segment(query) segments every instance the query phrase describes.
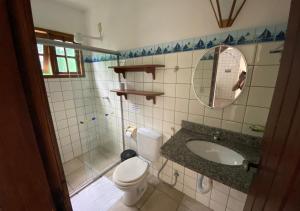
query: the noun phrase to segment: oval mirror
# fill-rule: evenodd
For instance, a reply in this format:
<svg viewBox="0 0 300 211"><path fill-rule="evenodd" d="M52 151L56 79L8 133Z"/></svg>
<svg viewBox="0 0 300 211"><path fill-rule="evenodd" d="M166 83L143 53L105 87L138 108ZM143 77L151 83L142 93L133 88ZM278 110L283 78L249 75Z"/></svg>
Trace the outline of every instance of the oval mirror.
<svg viewBox="0 0 300 211"><path fill-rule="evenodd" d="M233 103L240 95L245 85L247 76L247 64L245 59L242 53L237 49L233 47L226 45L218 45L208 50L202 57L199 61L194 72L192 81L193 85L194 92L201 103L211 108L223 108Z"/></svg>

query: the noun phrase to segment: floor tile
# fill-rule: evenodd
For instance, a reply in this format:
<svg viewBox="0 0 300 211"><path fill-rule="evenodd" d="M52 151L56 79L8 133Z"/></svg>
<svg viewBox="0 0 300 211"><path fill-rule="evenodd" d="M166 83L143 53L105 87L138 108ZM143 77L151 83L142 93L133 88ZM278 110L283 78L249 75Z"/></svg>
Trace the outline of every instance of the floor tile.
<svg viewBox="0 0 300 211"><path fill-rule="evenodd" d="M171 211L176 210L179 204L178 205L178 201L176 201L171 198L166 194L165 193L158 190L155 190L154 192L149 199L141 209L141 211Z"/></svg>
<svg viewBox="0 0 300 211"><path fill-rule="evenodd" d="M192 211L190 209L183 205L180 205L177 210L178 211Z"/></svg>
<svg viewBox="0 0 300 211"><path fill-rule="evenodd" d="M66 176L67 181L72 188L76 190L77 189L91 181L97 174L97 172L96 172L89 167L85 166L84 166L79 169Z"/></svg>
<svg viewBox="0 0 300 211"><path fill-rule="evenodd" d="M169 185L166 184L161 182L157 187L158 190L162 192L163 192L176 201L181 201L184 195L183 193L177 190Z"/></svg>
<svg viewBox="0 0 300 211"><path fill-rule="evenodd" d="M63 166L65 175L68 175L74 171L75 171L79 169L84 166L84 163L80 160L78 158L74 158L76 159L73 159L69 161L64 163Z"/></svg>
<svg viewBox="0 0 300 211"><path fill-rule="evenodd" d="M89 185L84 189L80 192L72 197L71 196L71 200L73 211L106 211L115 206L120 206L122 205L117 203L121 198L123 194L123 192L116 187L115 186L112 182L105 177L102 177ZM124 209L114 209L117 210L126 210Z"/></svg>
<svg viewBox="0 0 300 211"><path fill-rule="evenodd" d="M129 207L125 205L122 201L122 199L118 200L109 210L110 211L138 211L138 208L134 207Z"/></svg>
<svg viewBox="0 0 300 211"><path fill-rule="evenodd" d="M142 207L154 192L155 190L155 186L154 186L150 184L149 183L146 191L138 202L136 203L135 207L140 208Z"/></svg>
<svg viewBox="0 0 300 211"><path fill-rule="evenodd" d="M180 205L182 205L190 209L190 211L211 211L211 209L210 209L204 205L194 199L191 198L187 196L184 196L182 200Z"/></svg>

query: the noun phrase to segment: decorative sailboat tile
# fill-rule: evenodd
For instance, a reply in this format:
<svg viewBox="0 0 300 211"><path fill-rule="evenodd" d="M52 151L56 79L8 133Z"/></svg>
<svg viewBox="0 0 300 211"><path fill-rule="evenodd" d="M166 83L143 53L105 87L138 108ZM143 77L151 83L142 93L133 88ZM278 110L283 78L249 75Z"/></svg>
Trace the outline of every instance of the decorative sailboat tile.
<svg viewBox="0 0 300 211"><path fill-rule="evenodd" d="M253 43L257 42L261 42L278 41L285 40L286 34L287 24L277 24L277 25L261 27L251 28L242 30L227 32L221 34L217 34L206 36L181 40L170 42L157 44L140 48L121 51L120 59L133 58L142 56L146 56L164 54L176 52L196 50L201 49L210 48L222 43L229 45L237 45ZM98 54L96 55L84 55L84 61L89 63L94 62L104 61L111 60L115 60L118 58L115 56L110 56L108 53L107 56L102 56ZM204 59L210 59L214 58L210 56Z"/></svg>
<svg viewBox="0 0 300 211"><path fill-rule="evenodd" d="M286 24L282 24L280 25L276 25L275 28L275 39L276 41L280 41L285 40L286 34L287 26Z"/></svg>
<svg viewBox="0 0 300 211"><path fill-rule="evenodd" d="M226 32L222 34L220 34L220 43L222 43L228 45L236 45L236 41L237 33L235 32Z"/></svg>
<svg viewBox="0 0 300 211"><path fill-rule="evenodd" d="M158 55L163 53L163 49L162 44L158 44L154 46L155 55Z"/></svg>
<svg viewBox="0 0 300 211"><path fill-rule="evenodd" d="M182 43L182 51L188 51L193 50L194 44L194 39L185 39L187 40L183 40Z"/></svg>
<svg viewBox="0 0 300 211"><path fill-rule="evenodd" d="M253 29L249 29L245 30L241 30L237 32L237 45L248 44L255 42L255 30Z"/></svg>
<svg viewBox="0 0 300 211"><path fill-rule="evenodd" d="M200 38L195 38L194 41L194 49L196 50L201 49L205 49L206 47L206 37L202 37Z"/></svg>
<svg viewBox="0 0 300 211"><path fill-rule="evenodd" d="M264 42L273 41L274 37L274 34L275 30L274 26L270 26L268 27L257 28L256 31L256 41L259 42Z"/></svg>
<svg viewBox="0 0 300 211"><path fill-rule="evenodd" d="M211 48L219 44L220 42L218 35L215 35L211 36L207 36L207 41L206 48Z"/></svg>

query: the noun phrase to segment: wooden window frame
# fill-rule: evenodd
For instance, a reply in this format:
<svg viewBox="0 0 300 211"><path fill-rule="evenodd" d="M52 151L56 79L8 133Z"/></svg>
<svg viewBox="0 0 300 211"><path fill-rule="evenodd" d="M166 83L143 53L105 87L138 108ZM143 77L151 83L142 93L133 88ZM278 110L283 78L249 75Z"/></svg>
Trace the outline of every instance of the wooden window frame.
<svg viewBox="0 0 300 211"><path fill-rule="evenodd" d="M78 71L73 73L69 71L65 73L59 72L58 65L56 58L58 57L62 57L66 59L66 65L68 65L67 60L68 57L65 52L65 55L56 55L55 48L56 47L52 46L43 45L44 49L43 56L44 54L44 59L43 66L47 68L42 70L43 73L48 71L49 72L50 71L48 67L49 63L50 65L51 63L52 75L45 75L43 74L43 77L48 78L68 78L73 77L71 78L85 77L85 73L83 61L82 51L80 50L75 50L75 57L71 58L75 58ZM40 38L44 38L54 40L61 40L64 42L69 42L74 43L74 35L65 33L51 30L37 27L35 27L35 31L36 37ZM65 47L64 50L65 51Z"/></svg>

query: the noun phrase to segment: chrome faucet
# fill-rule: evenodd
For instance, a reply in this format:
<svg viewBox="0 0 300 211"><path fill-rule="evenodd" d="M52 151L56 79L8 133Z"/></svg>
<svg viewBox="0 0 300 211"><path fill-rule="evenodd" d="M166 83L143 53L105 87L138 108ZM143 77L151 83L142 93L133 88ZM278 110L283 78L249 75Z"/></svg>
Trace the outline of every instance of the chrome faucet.
<svg viewBox="0 0 300 211"><path fill-rule="evenodd" d="M213 134L213 138L215 141L220 140L220 133L221 132L217 131Z"/></svg>

